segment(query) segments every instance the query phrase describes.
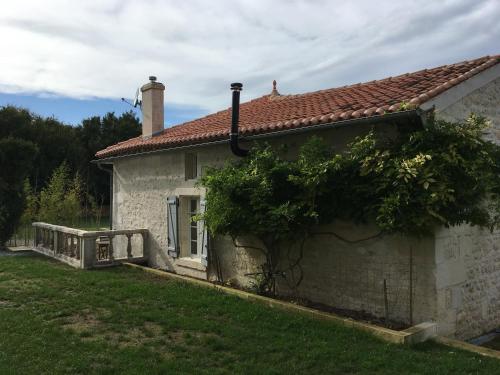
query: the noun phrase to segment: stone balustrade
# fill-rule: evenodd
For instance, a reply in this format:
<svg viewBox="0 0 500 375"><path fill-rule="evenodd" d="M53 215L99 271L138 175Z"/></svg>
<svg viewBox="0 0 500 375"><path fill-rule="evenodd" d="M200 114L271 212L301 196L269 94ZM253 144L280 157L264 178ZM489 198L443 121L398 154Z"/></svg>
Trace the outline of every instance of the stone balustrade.
<svg viewBox="0 0 500 375"><path fill-rule="evenodd" d="M36 222L32 224L34 231L34 250L38 252L62 261L74 267L85 269L116 265L123 261L130 262L143 262L147 261L146 245L147 229L88 231L40 222Z"/></svg>

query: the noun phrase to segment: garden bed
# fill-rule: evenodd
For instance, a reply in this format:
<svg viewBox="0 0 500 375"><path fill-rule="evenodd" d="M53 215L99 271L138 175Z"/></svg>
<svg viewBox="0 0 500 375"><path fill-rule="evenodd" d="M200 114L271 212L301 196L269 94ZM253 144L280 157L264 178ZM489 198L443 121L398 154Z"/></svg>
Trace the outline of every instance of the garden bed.
<svg viewBox="0 0 500 375"><path fill-rule="evenodd" d="M365 311L358 311L346 309L338 308L331 306L315 302L305 300L301 300L300 303L301 305L322 311L335 314L341 316L364 322L378 326L388 328L392 330L398 331L402 331L411 327L405 323L393 320L389 320L387 321L383 318L377 317Z"/></svg>

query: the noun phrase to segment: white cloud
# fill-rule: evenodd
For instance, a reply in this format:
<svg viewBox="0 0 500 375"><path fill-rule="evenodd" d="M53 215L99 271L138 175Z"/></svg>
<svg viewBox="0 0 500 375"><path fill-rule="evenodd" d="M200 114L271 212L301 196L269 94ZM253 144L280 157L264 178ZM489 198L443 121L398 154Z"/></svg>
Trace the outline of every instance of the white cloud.
<svg viewBox="0 0 500 375"><path fill-rule="evenodd" d="M154 74L167 85L166 101L175 105L189 105L215 110L227 107L230 100L229 83L236 80L244 83L244 100L269 93L272 79L278 79L278 89L283 93L298 93L379 78L404 72L491 54L499 53L500 27L500 4L499 0L413 1L342 1L312 0L276 1L256 0L140 1L108 0L64 1L60 0L28 1L19 0L2 3L0 18L0 49L1 53L0 92L15 92L50 93L63 96L115 98L134 95L135 88L147 80L148 75Z"/></svg>

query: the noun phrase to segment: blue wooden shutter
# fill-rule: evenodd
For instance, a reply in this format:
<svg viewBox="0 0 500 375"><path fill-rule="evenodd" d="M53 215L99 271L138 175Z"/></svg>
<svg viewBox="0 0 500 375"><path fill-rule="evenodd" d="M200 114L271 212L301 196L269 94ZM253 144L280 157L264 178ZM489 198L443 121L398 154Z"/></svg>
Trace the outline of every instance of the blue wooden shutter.
<svg viewBox="0 0 500 375"><path fill-rule="evenodd" d="M208 259L209 241L207 228L203 219L200 224L202 225L201 230L202 238L201 245L202 243L201 252L201 263L205 266L209 265L208 264ZM200 213L204 215L206 208L206 201L201 199L200 204Z"/></svg>
<svg viewBox="0 0 500 375"><path fill-rule="evenodd" d="M179 245L178 226L178 212L179 202L178 197L174 196L170 196L167 201L168 240L168 254L176 259L179 255Z"/></svg>

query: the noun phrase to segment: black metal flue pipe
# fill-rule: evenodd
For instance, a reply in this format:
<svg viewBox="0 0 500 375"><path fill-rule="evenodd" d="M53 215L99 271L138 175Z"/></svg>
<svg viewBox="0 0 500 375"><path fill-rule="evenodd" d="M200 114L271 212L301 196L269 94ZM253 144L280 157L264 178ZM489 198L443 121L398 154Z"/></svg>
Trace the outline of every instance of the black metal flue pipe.
<svg viewBox="0 0 500 375"><path fill-rule="evenodd" d="M238 141L239 133L238 125L239 123L239 115L240 97L240 93L243 85L240 83L231 83L232 97L232 117L230 137L230 144L231 150L233 154L239 157L243 157L248 155L248 150L240 148Z"/></svg>

